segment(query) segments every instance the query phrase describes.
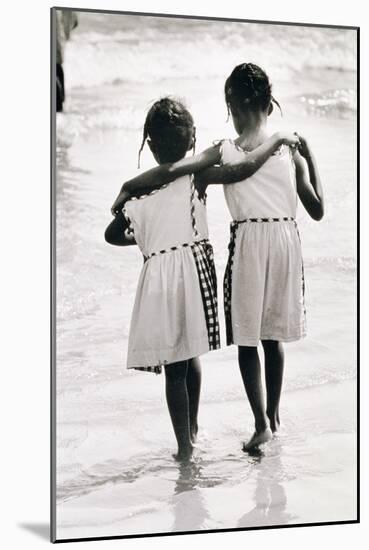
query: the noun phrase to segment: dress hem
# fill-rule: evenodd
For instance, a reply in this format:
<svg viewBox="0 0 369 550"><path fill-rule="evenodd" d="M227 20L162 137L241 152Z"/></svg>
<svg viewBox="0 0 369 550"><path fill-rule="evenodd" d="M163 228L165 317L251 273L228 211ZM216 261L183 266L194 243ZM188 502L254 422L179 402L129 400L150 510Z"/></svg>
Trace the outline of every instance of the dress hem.
<svg viewBox="0 0 369 550"><path fill-rule="evenodd" d="M305 332L297 335L286 337L279 335L280 336L272 335L262 335L257 339L251 339L239 341L234 340L234 341L227 345L247 346L252 347L257 347L259 343L263 340L272 340L277 341L283 343L288 343L300 340L306 337L307 333Z"/></svg>
<svg viewBox="0 0 369 550"><path fill-rule="evenodd" d="M203 346L199 346L198 350L189 351L177 356L169 359L147 361L143 361L138 364L130 364L126 366L126 370L137 369L139 370L147 368L153 368L171 364L183 361L189 360L214 350L220 349L220 344L218 347L210 346L208 342Z"/></svg>

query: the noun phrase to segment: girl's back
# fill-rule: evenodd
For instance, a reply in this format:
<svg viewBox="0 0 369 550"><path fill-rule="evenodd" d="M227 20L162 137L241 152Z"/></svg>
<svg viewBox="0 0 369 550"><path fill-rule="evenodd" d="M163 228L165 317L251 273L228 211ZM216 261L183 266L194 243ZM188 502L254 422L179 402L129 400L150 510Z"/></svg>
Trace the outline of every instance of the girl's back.
<svg viewBox="0 0 369 550"><path fill-rule="evenodd" d="M243 346L257 346L260 340L272 340L282 342L297 340L305 335L304 281L300 242L295 220L297 200L295 174L292 156L289 147L282 147L277 153L271 156L259 170L248 179L232 185L224 186L225 197L233 220L231 224L231 238L229 248L229 258L225 275L224 296L227 337L227 344L234 343ZM238 161L246 152L230 140L225 140L222 144L222 163Z"/></svg>
<svg viewBox="0 0 369 550"><path fill-rule="evenodd" d="M217 315L216 282L212 250L208 237L208 231L205 204L199 199L192 178L185 176L151 194L126 202L124 212L131 224L138 245L144 257L144 264L139 278L130 331L127 364L128 368L160 372L161 366L187 360L219 347L219 329Z"/></svg>
<svg viewBox="0 0 369 550"><path fill-rule="evenodd" d="M133 199L126 204L125 212L130 221L135 234L136 241L144 256L147 257L163 250L208 238L208 230L206 214L206 208L204 202L199 200L197 192L194 187L192 179L188 175L178 179L172 183L141 197Z"/></svg>
<svg viewBox="0 0 369 550"><path fill-rule="evenodd" d="M269 217L274 218L295 217L296 213L297 198L294 166L290 147L282 146L276 153L271 156L259 170L246 180L235 184L224 186L224 194L233 220L242 220L252 218L260 218ZM225 140L222 144L222 163L236 162L244 157L245 153L233 140Z"/></svg>

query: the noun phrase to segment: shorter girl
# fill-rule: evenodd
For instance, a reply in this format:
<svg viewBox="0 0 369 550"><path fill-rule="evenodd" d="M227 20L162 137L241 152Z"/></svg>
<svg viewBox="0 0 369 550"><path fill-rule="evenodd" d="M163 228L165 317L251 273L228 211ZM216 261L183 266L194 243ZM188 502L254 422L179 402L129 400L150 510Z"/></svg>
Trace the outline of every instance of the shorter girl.
<svg viewBox="0 0 369 550"><path fill-rule="evenodd" d="M137 199L126 202L124 208L106 230L105 239L112 244L125 245L137 243L144 257L144 264L139 278L130 329L127 364L128 368L159 373L164 365L166 379L166 398L178 446L177 460L186 460L191 457L198 428L197 420L201 381L200 365L197 356L219 347L219 329L217 309L216 283L212 249L209 241L205 205L196 192L192 178L186 176L177 180L170 186L166 185ZM150 136L150 148L156 160L160 163L179 160L194 146L193 121L191 114L181 103L168 98L155 103L148 112L145 123L145 135ZM127 228L134 236L124 234Z"/></svg>
<svg viewBox="0 0 369 550"><path fill-rule="evenodd" d="M169 98L165 98L152 105L145 122L143 144L147 138L152 153L161 166L137 178L146 184L161 181L161 188L125 203L124 208L106 230L105 237L109 243L119 245L138 244L144 256L144 263L139 280L132 317L128 348L127 367L159 373L164 365L166 379L166 398L178 446L177 459L186 460L191 456L198 427L197 419L201 380L200 366L197 356L220 346L217 310L216 281L212 249L208 239L205 199L203 191L190 176L177 177L189 159L180 160L195 144L195 131L191 115L181 103ZM286 137L277 136L249 157L236 165L237 178L255 170ZM209 172L207 176L223 180L227 173L234 178L236 173L228 167L222 167ZM211 154L197 158L197 164L203 167L213 162L216 155ZM177 178L168 186L160 177L170 166L170 178ZM125 196L123 191L116 202L121 207ZM125 234L128 228L135 236ZM290 141L296 142L297 138L293 136Z"/></svg>

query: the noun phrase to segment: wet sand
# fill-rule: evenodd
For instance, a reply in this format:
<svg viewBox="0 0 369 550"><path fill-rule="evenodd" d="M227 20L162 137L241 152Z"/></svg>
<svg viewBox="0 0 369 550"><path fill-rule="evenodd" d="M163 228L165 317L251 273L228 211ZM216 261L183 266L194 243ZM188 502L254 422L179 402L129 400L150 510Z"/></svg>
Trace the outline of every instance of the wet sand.
<svg viewBox="0 0 369 550"><path fill-rule="evenodd" d="M59 539L79 537L189 531L288 524L353 520L356 514L355 423L355 410L353 405L355 386L354 381L345 381L299 390L284 392L282 414L283 425L279 436L263 447L260 455L250 456L241 451L241 441L252 433L244 428L251 419L246 400L204 404L200 413L201 426L198 446L193 459L188 465L178 465L170 456L170 449L154 449L155 445L151 442L152 453L148 453L144 446L136 448L137 454L132 459L132 467L120 459L115 451L115 464L106 464L107 476L99 469L94 472L94 466L87 467L90 485L82 496L69 495L60 501L57 514ZM160 427L158 440L161 441L167 428L167 413L164 409L155 413L155 421ZM120 422L109 426L109 431L121 432L121 444L123 448L131 442L125 441ZM144 430L140 438L142 443L150 438L150 430ZM99 426L103 444L106 426Z"/></svg>

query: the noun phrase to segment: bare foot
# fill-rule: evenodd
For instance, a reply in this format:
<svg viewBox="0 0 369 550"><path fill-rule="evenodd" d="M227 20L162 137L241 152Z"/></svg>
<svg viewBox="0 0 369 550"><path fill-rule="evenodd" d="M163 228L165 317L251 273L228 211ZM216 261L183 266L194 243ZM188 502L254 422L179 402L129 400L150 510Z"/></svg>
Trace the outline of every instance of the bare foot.
<svg viewBox="0 0 369 550"><path fill-rule="evenodd" d="M270 428L266 428L266 429L260 432L254 432L254 433L251 438L247 443L243 443L243 452L247 452L256 448L260 445L265 443L272 439L272 432Z"/></svg>

